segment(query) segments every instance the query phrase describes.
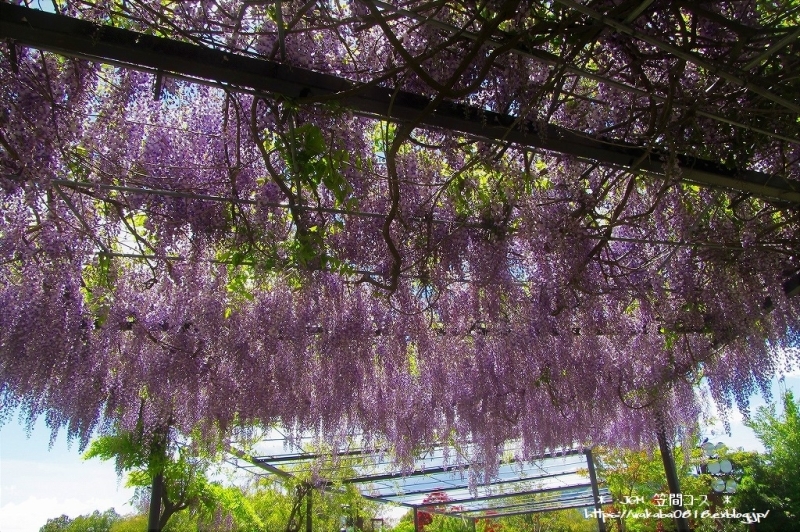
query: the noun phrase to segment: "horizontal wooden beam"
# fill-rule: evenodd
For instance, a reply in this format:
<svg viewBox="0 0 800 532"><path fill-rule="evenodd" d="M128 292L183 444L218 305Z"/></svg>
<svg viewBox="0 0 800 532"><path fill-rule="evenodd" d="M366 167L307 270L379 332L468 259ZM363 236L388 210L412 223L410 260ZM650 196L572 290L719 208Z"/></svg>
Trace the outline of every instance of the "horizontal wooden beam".
<svg viewBox="0 0 800 532"><path fill-rule="evenodd" d="M550 124L544 127L512 116L496 113L472 106L446 101L439 104L432 113L422 114L431 102L427 97L387 87L361 84L339 77L198 45L113 27L24 7L0 3L0 37L33 47L66 55L178 75L282 97L298 101L311 102L334 98L339 105L359 113L394 121L416 121L420 126L439 128L493 141L513 143L523 147L547 150L649 174L664 175L667 153L567 129ZM716 162L678 154L677 161L683 180L705 186L725 188L793 204L800 204L800 184L781 176L756 172L730 169Z"/></svg>

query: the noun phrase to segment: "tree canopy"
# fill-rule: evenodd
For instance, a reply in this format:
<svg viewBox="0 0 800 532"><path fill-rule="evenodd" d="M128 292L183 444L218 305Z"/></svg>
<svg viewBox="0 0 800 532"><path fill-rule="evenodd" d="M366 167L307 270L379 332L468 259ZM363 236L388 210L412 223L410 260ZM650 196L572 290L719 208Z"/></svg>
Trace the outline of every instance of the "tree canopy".
<svg viewBox="0 0 800 532"><path fill-rule="evenodd" d="M165 426L212 435L236 423L275 423L342 441L354 430L384 442L401 458L432 442L478 442L489 465L503 440L521 438L527 455L574 443L619 445L651 439L660 411L669 426L691 424L701 409L693 389L704 378L716 402L742 405L782 367L774 351L793 345L798 314L798 197L800 116L796 1L511 1L460 2L380 1L55 0L49 12L2 3L0 77L0 397L5 412L15 407L85 441L96 427L117 427L155 437Z"/></svg>
<svg viewBox="0 0 800 532"><path fill-rule="evenodd" d="M136 488L138 497L142 499L150 498L149 490L156 475L161 475L163 486L160 490L158 529L163 529L175 513L187 510L200 522L205 524L238 519L254 529L261 527L262 523L237 487L224 487L220 482L211 480L209 475L213 463L221 461L218 452L216 456L196 447L190 439L167 434L162 436L161 441L142 439L139 434L122 431L112 434L107 434L94 439L84 457L88 459L114 460L119 474L127 473L127 486Z"/></svg>
<svg viewBox="0 0 800 532"><path fill-rule="evenodd" d="M800 480L796 474L800 465L800 404L790 390L782 398L783 413L778 416L774 404L767 407L760 407L755 415L747 423L764 445L766 452L765 460L753 462L751 478L745 487L751 501L771 503L775 510L776 530L789 523L796 523L800 512Z"/></svg>
<svg viewBox="0 0 800 532"><path fill-rule="evenodd" d="M65 515L55 518L48 519L45 525L40 528L38 532L110 532L115 524L121 521L122 517L112 508L102 512L95 510L92 514L82 515L72 519Z"/></svg>

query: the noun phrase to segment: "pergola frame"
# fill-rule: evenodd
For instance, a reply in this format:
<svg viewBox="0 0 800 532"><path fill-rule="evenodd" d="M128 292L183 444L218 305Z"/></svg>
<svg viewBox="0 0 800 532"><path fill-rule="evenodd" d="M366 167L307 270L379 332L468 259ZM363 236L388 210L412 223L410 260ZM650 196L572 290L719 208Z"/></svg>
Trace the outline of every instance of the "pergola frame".
<svg viewBox="0 0 800 532"><path fill-rule="evenodd" d="M14 58L17 43L61 54L154 73L158 89L165 74L232 91L287 98L298 104L310 104L334 101L343 108L369 117L397 122L413 122L422 127L430 127L463 133L468 136L530 149L542 149L592 162L651 176L664 176L668 154L649 147L627 144L549 124L544 127L477 107L445 101L430 109L431 100L421 95L385 87L355 83L343 78L287 65L267 59L248 57L203 46L90 22L26 7L0 3L0 38L5 38ZM678 154L674 157L680 169L682 181L707 187L722 188L749 194L792 207L800 205L800 184L783 176L745 170L732 170L715 161L704 160L688 155ZM800 294L800 273L784 282L784 291L788 297ZM81 187L81 183L61 181L60 185ZM381 216L373 213L357 214Z"/></svg>
<svg viewBox="0 0 800 532"><path fill-rule="evenodd" d="M380 86L358 84L343 78L287 65L274 61L243 56L202 46L44 12L39 10L0 3L0 37L22 44L62 54L156 73L159 79L164 75L192 78L195 82L223 86L229 90L269 94L290 99L301 105L333 100L344 108L372 117L399 122L414 122L420 126L439 128L502 143L512 143L522 147L547 150L650 175L663 175L667 154L647 147L623 143L549 124L544 128L511 115L503 115L477 107L445 101L430 110L431 100L421 95ZM716 162L679 154L676 158L684 181L706 186L726 188L796 205L800 202L800 185L781 176L742 170L731 170Z"/></svg>
<svg viewBox="0 0 800 532"><path fill-rule="evenodd" d="M301 105L332 101L359 114L397 122L411 122L420 126L444 129L499 143L512 143L527 149L542 149L649 176L663 176L668 153L652 147L622 143L548 124L544 127L525 122L514 116L495 113L477 107L445 101L433 106L432 100L416 94L374 85L363 85L338 77L197 45L107 26L8 4L0 4L0 36L8 40L13 60L17 43L59 53L151 72L157 75L157 93L163 75L188 78L196 82L225 87L229 90L288 98ZM783 177L745 170L732 170L719 163L676 153L675 159L681 170L683 181L709 187L720 187L758 196L796 208L800 201L800 185ZM647 8L647 0L621 23L569 0L556 0L561 4L589 16L602 24L650 43L666 52L716 72L723 79L762 96L793 112L799 110L797 104L779 97L733 74L699 62L699 58L657 40L648 40L624 24ZM751 60L751 65L791 42L799 34L794 31ZM796 275L783 284L786 295L800 293L800 275ZM386 479L366 476L349 480L355 484ZM281 469L266 460L257 460L259 467L269 466L274 472ZM591 482L594 501L598 500L596 482ZM536 511L523 504L515 504L513 508ZM437 509L428 506L402 503L415 508ZM514 495L533 495L544 492L535 490ZM424 476L424 472L415 470L410 474Z"/></svg>
<svg viewBox="0 0 800 532"><path fill-rule="evenodd" d="M503 461L494 479L485 479L479 486L471 486L468 476L469 466L448 466L441 459L441 446L418 458L410 470L397 467L381 451L361 448L345 450L335 455L339 458L363 459L367 465L361 470L355 469L353 474L343 474L340 469L330 471L336 482L322 480L315 488L334 491L341 485L354 485L365 499L407 507L414 512L416 529L420 529L418 516L420 512L464 519L474 525L477 520L579 508L593 508L587 517L597 517L599 530L605 530L602 514L602 505L612 502L609 489L600 487L594 468L594 459L590 449L569 449L537 456L527 460L509 458ZM232 464L253 474L293 479L309 469L314 461L332 456L324 453L297 451L251 456L231 447ZM443 500L435 503L425 499L432 494L439 494ZM434 467L427 463L442 463ZM507 476L513 471L513 479Z"/></svg>

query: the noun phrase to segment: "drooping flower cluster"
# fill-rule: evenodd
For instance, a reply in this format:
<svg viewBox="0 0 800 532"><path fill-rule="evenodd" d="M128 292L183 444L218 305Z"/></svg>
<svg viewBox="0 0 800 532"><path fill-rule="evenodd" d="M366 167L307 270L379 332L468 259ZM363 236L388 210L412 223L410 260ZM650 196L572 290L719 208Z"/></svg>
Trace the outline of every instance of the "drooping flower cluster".
<svg viewBox="0 0 800 532"><path fill-rule="evenodd" d="M477 442L489 469L503 441L520 438L528 455L573 442L624 444L649 439L666 415L675 428L695 421L701 406L693 391L704 378L718 403L742 405L777 372L775 350L792 344L799 308L782 287L799 269L797 207L735 191L700 187L681 178L691 156L717 162L730 173L760 170L796 182L800 175L796 94L798 57L772 46L763 27L783 28L781 15L733 2L665 9L658 3L625 23L648 40L609 30L565 3L488 2L480 11L465 3L436 8L417 2L354 2L348 7L322 3L157 2L130 0L123 2L61 2L65 14L175 38L460 103L574 130L611 145L636 144L665 159L662 175L437 129L350 113L345 105L305 104L177 79L60 56L17 45L3 52L0 75L0 188L0 395L4 409L17 406L82 439L103 422L155 433L165 426L222 432L233 423L273 423L334 436L353 430L387 440L400 459L435 441ZM743 86L707 68L709 64L735 64ZM591 9L626 19L615 2L598 2ZM756 76L770 79L769 90L752 87ZM670 52L677 42L690 56Z"/></svg>

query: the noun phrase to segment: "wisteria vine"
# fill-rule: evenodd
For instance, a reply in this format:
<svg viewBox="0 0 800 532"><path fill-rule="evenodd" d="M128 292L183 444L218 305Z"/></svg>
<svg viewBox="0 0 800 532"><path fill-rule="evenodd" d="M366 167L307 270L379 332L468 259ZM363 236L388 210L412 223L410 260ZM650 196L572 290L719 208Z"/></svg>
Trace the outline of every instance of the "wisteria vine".
<svg viewBox="0 0 800 532"><path fill-rule="evenodd" d="M800 181L800 127L796 8L746 1L704 3L599 1L381 2L58 0L52 12L331 74L362 84L412 92L429 98L430 108L399 121L352 112L337 96L302 101L56 54L6 41L0 64L0 187L0 394L4 413L18 408L29 421L45 415L50 425L84 441L96 428L121 427L153 435L169 426L219 435L235 424L272 423L333 438L352 431L386 441L401 460L432 443L477 441L488 464L506 440L521 439L528 455L575 443L624 445L650 439L666 412L671 429L693 425L703 405L695 390L703 382L719 405L747 407L747 398L781 369L780 350L791 364L799 309L783 285L800 271L797 204L686 181L680 164L689 157L713 161L734 172L749 170ZM561 126L611 145L635 145L664 159L662 176L419 124L441 102L457 102L541 125Z"/></svg>

